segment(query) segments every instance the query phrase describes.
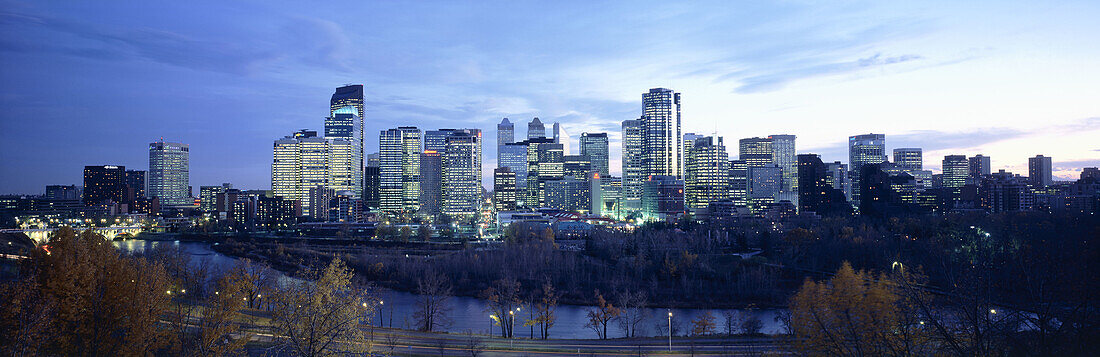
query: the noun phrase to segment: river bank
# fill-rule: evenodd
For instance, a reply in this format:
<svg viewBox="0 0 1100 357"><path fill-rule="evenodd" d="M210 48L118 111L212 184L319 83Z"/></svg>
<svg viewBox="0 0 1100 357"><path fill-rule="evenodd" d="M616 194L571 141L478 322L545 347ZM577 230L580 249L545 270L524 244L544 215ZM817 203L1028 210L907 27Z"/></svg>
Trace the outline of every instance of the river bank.
<svg viewBox="0 0 1100 357"><path fill-rule="evenodd" d="M737 319L752 316L764 323L761 332L767 334L778 334L785 331L779 318L785 313L785 309L699 309L677 308L645 308L642 313L646 316L642 329L646 336L659 334L655 331L667 329L667 316L669 312L674 313L673 325L675 330L683 331L692 319L708 312L715 317L719 332L723 331L726 315ZM114 242L116 247L126 252L139 252L161 244L171 244L190 254L197 260L206 260L212 265L226 270L234 264L238 257L221 253L223 243L216 244L199 242L126 240ZM488 334L491 327L486 310L487 302L481 299L465 296L457 296L450 299L450 325L442 330L451 333L463 333L467 331ZM381 310L383 323L388 327L412 329L415 325L413 318L419 298L416 294L388 289L378 289L378 294L385 302ZM596 335L586 327L588 305L559 304L556 311L557 320L551 331L551 338L592 338ZM516 328L517 336L530 337L534 332L531 327ZM278 279L292 279L289 274L279 270ZM619 331L613 331L610 337L623 337ZM527 318L526 314L519 314L516 321Z"/></svg>

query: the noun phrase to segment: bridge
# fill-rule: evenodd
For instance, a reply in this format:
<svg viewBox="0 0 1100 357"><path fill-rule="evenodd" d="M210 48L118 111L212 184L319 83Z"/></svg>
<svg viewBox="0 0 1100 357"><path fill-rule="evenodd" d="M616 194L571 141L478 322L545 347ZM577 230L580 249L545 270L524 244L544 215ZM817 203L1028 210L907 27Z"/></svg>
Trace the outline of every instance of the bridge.
<svg viewBox="0 0 1100 357"><path fill-rule="evenodd" d="M143 226L116 226L112 227L93 227L94 232L99 234L110 240L124 234L128 234L134 236L143 231ZM59 228L39 228L37 229L2 229L0 232L5 233L24 233L37 244L43 244L48 240L49 234L57 230ZM79 228L73 227L74 231L81 233L88 228Z"/></svg>

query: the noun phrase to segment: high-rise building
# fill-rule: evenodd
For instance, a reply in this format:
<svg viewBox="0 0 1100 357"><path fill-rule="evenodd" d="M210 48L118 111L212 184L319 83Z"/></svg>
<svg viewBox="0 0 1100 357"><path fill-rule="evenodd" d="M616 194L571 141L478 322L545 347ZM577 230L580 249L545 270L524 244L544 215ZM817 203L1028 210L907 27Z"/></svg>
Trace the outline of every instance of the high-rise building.
<svg viewBox="0 0 1100 357"><path fill-rule="evenodd" d="M81 189L75 185L47 185L45 198L48 200L81 200Z"/></svg>
<svg viewBox="0 0 1100 357"><path fill-rule="evenodd" d="M752 212L756 214L766 209L772 204L777 202L775 198L780 194L782 183L782 169L777 166L771 166L755 167L749 166L747 169L747 176L748 188L747 193L749 206Z"/></svg>
<svg viewBox="0 0 1100 357"><path fill-rule="evenodd" d="M150 143L149 148L148 196L157 198L162 206L193 206L194 201L190 194L189 181L189 148L187 144L160 141Z"/></svg>
<svg viewBox="0 0 1100 357"><path fill-rule="evenodd" d="M851 182L849 178L849 174L850 172L847 165L839 161L829 163L825 163L826 179L828 184L835 189L839 190L844 196L846 201L852 201L852 193Z"/></svg>
<svg viewBox="0 0 1100 357"><path fill-rule="evenodd" d="M512 172L510 168L506 167L500 167L494 170L494 190L493 194L494 208L499 212L516 210L517 206L516 195L516 173Z"/></svg>
<svg viewBox="0 0 1100 357"><path fill-rule="evenodd" d="M307 199L309 210L303 214L310 216L313 220L322 221L338 221L332 217L332 213L331 200L336 197L337 191L329 187L322 185L318 185L313 187L308 188L308 197ZM342 191L345 193L350 193L350 191Z"/></svg>
<svg viewBox="0 0 1100 357"><path fill-rule="evenodd" d="M969 177L977 179L991 174L991 166L990 157L979 154L968 159L969 167Z"/></svg>
<svg viewBox="0 0 1100 357"><path fill-rule="evenodd" d="M1084 180L1091 179L1100 180L1100 168L1094 167L1085 167L1080 174L1080 180Z"/></svg>
<svg viewBox="0 0 1100 357"><path fill-rule="evenodd" d="M585 157L591 164L592 170L598 172L602 175L610 175L609 168L609 145L607 133L586 133L581 134L580 141L580 155Z"/></svg>
<svg viewBox="0 0 1100 357"><path fill-rule="evenodd" d="M545 206L551 208L572 212L586 213L591 209L590 196L590 184L586 178L566 177L559 180L554 180L546 182Z"/></svg>
<svg viewBox="0 0 1100 357"><path fill-rule="evenodd" d="M362 143L362 136L356 123L361 120L355 113L355 108L350 105L334 110L331 117L325 119L325 138L328 147L327 170L328 174L327 186L339 192L350 191L356 198L361 197L364 183L363 173L364 161Z"/></svg>
<svg viewBox="0 0 1100 357"><path fill-rule="evenodd" d="M442 213L443 199L443 156L441 151L427 149L420 155L420 196L419 200L420 208L420 214L433 217Z"/></svg>
<svg viewBox="0 0 1100 357"><path fill-rule="evenodd" d="M643 176L667 176L682 177L682 146L680 94L666 88L653 88L642 95L643 110L641 119L643 139Z"/></svg>
<svg viewBox="0 0 1100 357"><path fill-rule="evenodd" d="M694 133L684 133L682 139L683 149L682 147L683 163L683 167L687 165L686 161L687 159L686 154L690 151L694 144L695 140L706 136Z"/></svg>
<svg viewBox="0 0 1100 357"><path fill-rule="evenodd" d="M691 147L685 154L685 169L684 182L685 208L696 215L705 212L711 202L729 199L729 166L728 155L722 137L709 136L696 139Z"/></svg>
<svg viewBox="0 0 1100 357"><path fill-rule="evenodd" d="M564 160L562 144L553 143L551 139L529 139L528 152L528 171L526 203L528 207L545 207L545 190L546 182L564 178Z"/></svg>
<svg viewBox="0 0 1100 357"><path fill-rule="evenodd" d="M326 205L328 209L327 217L326 221L335 222L357 222L361 221L361 204L360 199L356 198L351 191L342 191L340 192L335 192Z"/></svg>
<svg viewBox="0 0 1100 357"><path fill-rule="evenodd" d="M503 118L501 122L497 126L497 167L502 167L503 157L503 147L507 144L515 142L514 132L515 133L514 124L507 118Z"/></svg>
<svg viewBox="0 0 1100 357"><path fill-rule="evenodd" d="M685 212L684 201L684 182L675 176L669 175L654 175L648 177L644 183L642 199L643 212L643 219L650 221L659 220L664 220L678 216Z"/></svg>
<svg viewBox="0 0 1100 357"><path fill-rule="evenodd" d="M563 148L563 155L572 155L571 146L572 141L571 137L564 129L559 123L555 122L552 127L552 137L555 143L562 144Z"/></svg>
<svg viewBox="0 0 1100 357"><path fill-rule="evenodd" d="M363 85L345 85L336 89L330 100L330 115L325 122L325 137L341 140L334 152L338 169L334 171L337 175L337 182L329 184L338 191L345 190L351 190L357 199L362 197L366 179L363 170L365 157L364 96ZM357 181L352 184L345 183L352 180Z"/></svg>
<svg viewBox="0 0 1100 357"><path fill-rule="evenodd" d="M749 186L748 169L747 163L743 160L729 160L728 186L730 191L730 199L735 207L748 207L748 190Z"/></svg>
<svg viewBox="0 0 1100 357"><path fill-rule="evenodd" d="M969 164L965 155L946 155L942 162L942 167L943 187L948 188L958 188L965 185L969 174Z"/></svg>
<svg viewBox="0 0 1100 357"><path fill-rule="evenodd" d="M813 212L824 215L847 213L852 206L848 205L842 192L834 187L829 181L826 166L817 154L801 154L797 156L799 185L799 211L804 212Z"/></svg>
<svg viewBox="0 0 1100 357"><path fill-rule="evenodd" d="M516 198L518 206L525 206L525 200L527 189L528 165L528 146L529 142L525 140L521 142L508 143L499 148L500 161L498 163L498 167L505 167L515 174L516 184Z"/></svg>
<svg viewBox="0 0 1100 357"><path fill-rule="evenodd" d="M848 177L853 178L852 191L852 203L858 206L860 196L859 191L861 185L857 182L860 176L862 166L868 164L879 164L887 161L885 150L885 134L863 134L849 137L849 162L851 173Z"/></svg>
<svg viewBox="0 0 1100 357"><path fill-rule="evenodd" d="M572 177L580 179L585 179L590 172L594 171L592 165L584 155L563 155L563 176L568 177Z"/></svg>
<svg viewBox="0 0 1100 357"><path fill-rule="evenodd" d="M273 150L272 177L272 191L274 196L299 202L302 209L307 213L314 212L309 201L309 191L313 186L330 186L330 159L331 143L327 140L317 136L317 131L301 130L283 138L274 141Z"/></svg>
<svg viewBox="0 0 1100 357"><path fill-rule="evenodd" d="M124 176L124 184L126 187L126 191L124 195L123 202L132 206L139 201L143 200L146 196L146 177L147 172L143 170L126 170Z"/></svg>
<svg viewBox="0 0 1100 357"><path fill-rule="evenodd" d="M366 164L367 167L380 167L380 153L376 152L367 155Z"/></svg>
<svg viewBox="0 0 1100 357"><path fill-rule="evenodd" d="M380 168L379 166L366 166L364 173L364 192L362 201L366 210L377 210L380 206L380 187L381 183Z"/></svg>
<svg viewBox="0 0 1100 357"><path fill-rule="evenodd" d="M415 127L401 127L380 131L380 209L385 212L396 214L410 214L419 211L420 177L421 131Z"/></svg>
<svg viewBox="0 0 1100 357"><path fill-rule="evenodd" d="M596 216L608 216L619 219L623 218L628 214L622 210L622 179L618 177L607 176L601 175L596 172L590 172L588 179L590 186L590 204L591 202L590 214Z"/></svg>
<svg viewBox="0 0 1100 357"><path fill-rule="evenodd" d="M766 138L753 137L749 138L740 139L739 144L739 159L744 161L748 167L763 167L775 165L774 153L772 147L772 139Z"/></svg>
<svg viewBox="0 0 1100 357"><path fill-rule="evenodd" d="M124 179L125 175L125 166L104 165L102 166L85 166L84 171L84 183L83 202L89 206L102 204L106 201L111 201L115 203L121 203L124 198L126 188Z"/></svg>
<svg viewBox="0 0 1100 357"><path fill-rule="evenodd" d="M991 212L1003 212L1022 211L1030 209L1033 203L1033 196L1026 183L1020 178L1010 173L1000 169L1000 172L991 174L984 177L979 184L979 195L981 198L982 206Z"/></svg>
<svg viewBox="0 0 1100 357"><path fill-rule="evenodd" d="M480 210L482 199L482 192L481 179L482 175L481 140L481 131L477 129L465 129L456 131L451 135L447 137L446 148L443 159L443 188L442 195L443 201L442 212L452 217L475 217Z"/></svg>
<svg viewBox="0 0 1100 357"><path fill-rule="evenodd" d="M629 212L639 211L641 207L642 186L645 178L644 169L644 139L642 119L626 120L622 122L622 153L621 157L623 210Z"/></svg>
<svg viewBox="0 0 1100 357"><path fill-rule="evenodd" d="M217 199L220 194L224 194L227 190L232 188L231 183L224 183L223 185L217 186L200 186L200 210L205 213L213 213L218 211Z"/></svg>
<svg viewBox="0 0 1100 357"><path fill-rule="evenodd" d="M446 149L446 139L459 129L439 129L437 130L425 130L423 138L425 151L435 151L443 155Z"/></svg>
<svg viewBox="0 0 1100 357"><path fill-rule="evenodd" d="M527 139L546 138L546 134L545 127L538 117L536 117L528 124L527 135Z"/></svg>
<svg viewBox="0 0 1100 357"><path fill-rule="evenodd" d="M1046 157L1042 155L1038 155L1029 159L1029 173L1028 177L1029 183L1033 186L1041 188L1049 186L1053 184L1052 167L1052 161L1051 157Z"/></svg>
<svg viewBox="0 0 1100 357"><path fill-rule="evenodd" d="M796 149L796 135L770 135L768 138L771 142L772 155L773 163L782 169L782 179L780 192L776 199L789 201L798 206L798 179Z"/></svg>
<svg viewBox="0 0 1100 357"><path fill-rule="evenodd" d="M849 137L849 163L852 171L858 171L860 167L865 164L879 164L886 161L885 150L885 134L863 134Z"/></svg>
<svg viewBox="0 0 1100 357"><path fill-rule="evenodd" d="M922 148L895 148L893 151L893 160L895 165L902 170L910 173L916 171L923 170L923 163Z"/></svg>

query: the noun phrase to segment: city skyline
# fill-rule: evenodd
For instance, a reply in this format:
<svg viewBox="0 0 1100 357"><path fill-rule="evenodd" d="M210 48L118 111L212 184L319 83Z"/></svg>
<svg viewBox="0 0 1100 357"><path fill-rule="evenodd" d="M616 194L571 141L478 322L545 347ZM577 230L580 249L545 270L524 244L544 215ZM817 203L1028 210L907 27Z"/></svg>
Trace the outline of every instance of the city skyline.
<svg viewBox="0 0 1100 357"><path fill-rule="evenodd" d="M824 162L847 161L846 137L868 133L886 133L886 149L922 147L927 168L937 172L944 155L990 156L992 169L1027 175L1029 157L1052 156L1054 180L1074 179L1082 167L1100 165L1100 149L1086 139L1100 134L1097 96L1095 47L1086 45L1097 25L1086 21L1089 4L950 6L934 11L931 4L912 9L853 3L843 10L799 5L741 5L764 18L743 26L731 25L748 14L703 17L700 23L661 35L647 30L625 35L608 24L563 28L565 38L548 43L530 69L520 71L513 66L540 51L521 41L547 38L539 28L572 13L530 5L501 9L507 15L546 10L547 18L518 28L514 34L441 45L450 36L432 31L407 36L415 45L397 45L355 28L350 15L322 16L326 9L267 9L284 30L214 26L207 30L161 17L178 10L167 4L126 5L128 12L111 12L111 4L95 7L11 3L0 11L0 26L13 35L0 44L4 84L2 130L19 134L0 145L0 193L41 193L46 185L79 184L84 165L116 165L148 170L145 147L157 138L191 145L191 187L231 182L238 187L264 189L270 186L271 141L300 129L319 130L333 89L347 83L365 85L366 153L378 152L378 141L370 132L411 125L424 130L459 127L482 129L490 143L497 139L492 126L506 116L521 127L536 116L548 127L557 122L576 139L584 132L608 132L611 175L621 176L621 122L639 117L640 93L662 86L684 94L682 132L722 136L731 144L742 138L787 134L798 136L797 154L817 153ZM423 5L369 4L359 10L400 15L384 23L382 33L398 32L418 15L434 18L457 12L465 15L442 22L442 27L474 23L484 4L443 4ZM592 6L588 21L622 13L625 23L640 22L649 13L620 4ZM868 23L848 22L814 35L808 30L824 26L829 14L876 18ZM242 38L280 39L288 28L302 28L298 43L246 45ZM482 183L489 189L496 164L496 145L484 145ZM722 6L700 6L665 13L671 23L684 23L699 13ZM670 49L687 57L676 61L670 52L632 58L632 54L673 41ZM992 32L958 20L992 9L979 23L989 25L1014 23ZM500 22L465 28L459 35L480 34ZM363 54L374 47L399 51L391 57ZM402 54L428 58L427 62L394 63ZM223 40L212 34L231 29L244 32ZM600 33L599 40L577 41L586 30ZM319 59L290 56L304 46ZM229 7L219 16L233 17L249 10ZM753 55L732 56L727 46L742 48ZM794 18L809 21L804 25L775 25ZM53 95L70 98L60 103L38 99ZM77 16L81 10L101 15L98 20ZM413 70L424 64L437 65L421 75ZM940 45L930 44L951 34L958 38ZM257 23L259 16L245 17L241 26ZM393 74L369 67L397 66ZM732 29L731 40L713 34ZM496 60L488 59L500 53L519 53ZM532 83L545 84L537 90L522 89ZM313 44L309 36L333 41ZM584 49L599 49L598 54L582 55ZM632 39L621 45L609 45L619 39ZM774 65L768 60L793 56ZM127 14L149 15L121 20ZM366 38L371 46L353 44ZM784 33L798 40L779 39Z"/></svg>

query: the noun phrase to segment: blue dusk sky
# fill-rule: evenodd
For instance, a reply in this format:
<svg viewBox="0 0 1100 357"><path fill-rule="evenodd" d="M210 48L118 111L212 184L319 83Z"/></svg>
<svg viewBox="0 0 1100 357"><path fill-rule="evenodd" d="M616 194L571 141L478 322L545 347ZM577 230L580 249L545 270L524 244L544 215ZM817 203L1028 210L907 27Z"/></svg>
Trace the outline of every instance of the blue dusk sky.
<svg viewBox="0 0 1100 357"><path fill-rule="evenodd" d="M664 86L683 93L683 131L722 135L733 158L738 138L779 134L797 134L798 153L820 153L826 161L846 160L846 137L867 132L887 134L887 148L924 147L926 168L938 171L944 154L991 155L993 168L1025 174L1028 156L1051 155L1058 178L1076 178L1081 167L1100 165L1100 2L1094 1L730 1L702 2L502 1L498 2L416 1L283 2L275 1L0 1L0 162L0 193L41 193L47 184L81 184L83 165L110 164L147 169L147 144L160 138L191 144L191 184L196 187L231 182L238 188L269 188L272 141L301 128L321 129L333 88L350 82L366 85L367 152L377 152L377 130L409 124L425 129L471 126L485 130L484 161L486 178L496 164L495 125L504 116L517 123L517 138L524 135L526 122L536 115L548 124L559 121L576 141L582 132L609 132L613 173L620 172L620 121L639 117L641 92Z"/></svg>

